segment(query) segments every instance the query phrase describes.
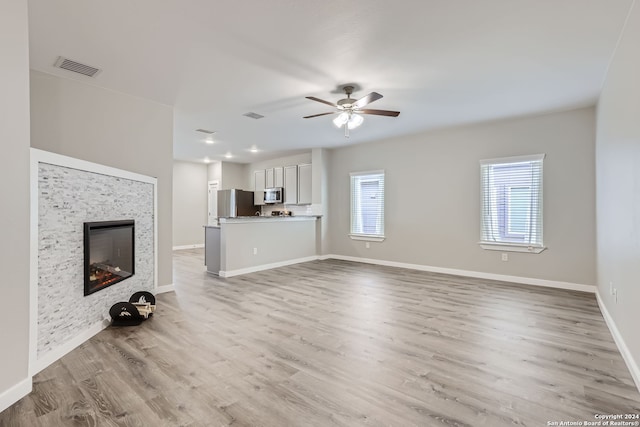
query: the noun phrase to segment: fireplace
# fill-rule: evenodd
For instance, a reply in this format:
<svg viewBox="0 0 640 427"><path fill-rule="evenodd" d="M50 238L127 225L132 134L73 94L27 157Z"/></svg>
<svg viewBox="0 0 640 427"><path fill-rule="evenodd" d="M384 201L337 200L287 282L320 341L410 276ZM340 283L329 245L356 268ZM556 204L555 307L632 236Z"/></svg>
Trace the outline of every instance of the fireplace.
<svg viewBox="0 0 640 427"><path fill-rule="evenodd" d="M115 284L134 275L135 271L134 260L134 244L135 228L133 219L120 221L84 222L84 295L86 296Z"/></svg>

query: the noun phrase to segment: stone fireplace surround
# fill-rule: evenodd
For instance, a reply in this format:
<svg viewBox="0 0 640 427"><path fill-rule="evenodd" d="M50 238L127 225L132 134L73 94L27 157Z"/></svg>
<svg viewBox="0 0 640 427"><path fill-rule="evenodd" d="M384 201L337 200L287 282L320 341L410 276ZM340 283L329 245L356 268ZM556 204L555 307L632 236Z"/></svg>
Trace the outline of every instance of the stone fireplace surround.
<svg viewBox="0 0 640 427"><path fill-rule="evenodd" d="M31 248L30 375L35 374L101 330L109 324L109 308L118 301L127 301L134 292L143 290L157 293L157 270L156 179L142 175L31 148ZM84 267L83 222L107 221L120 219L135 219L135 256L136 274L120 283L84 297Z"/></svg>

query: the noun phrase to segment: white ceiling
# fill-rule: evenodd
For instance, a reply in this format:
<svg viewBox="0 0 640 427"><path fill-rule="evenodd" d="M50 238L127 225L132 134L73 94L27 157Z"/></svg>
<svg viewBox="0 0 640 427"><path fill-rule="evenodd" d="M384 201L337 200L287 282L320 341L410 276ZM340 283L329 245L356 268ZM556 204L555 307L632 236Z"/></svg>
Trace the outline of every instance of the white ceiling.
<svg viewBox="0 0 640 427"><path fill-rule="evenodd" d="M436 128L594 104L632 0L350 0L236 0L29 0L30 18L31 68L78 80L174 106L174 158L185 160L223 160L226 153L234 155L231 161L248 162L287 155L314 147L333 147L382 139ZM311 95L333 102L344 97L335 90L346 83L357 83L356 99L374 90L385 96L369 108L402 111L398 118L366 115L364 124L347 138L331 124L332 115L303 120L306 115L331 111L331 107L304 98ZM52 67L59 55L103 69L97 77L89 78ZM196 128L215 130L214 144L206 145ZM252 111L266 116L258 121L241 115ZM260 153L247 151L254 144Z"/></svg>

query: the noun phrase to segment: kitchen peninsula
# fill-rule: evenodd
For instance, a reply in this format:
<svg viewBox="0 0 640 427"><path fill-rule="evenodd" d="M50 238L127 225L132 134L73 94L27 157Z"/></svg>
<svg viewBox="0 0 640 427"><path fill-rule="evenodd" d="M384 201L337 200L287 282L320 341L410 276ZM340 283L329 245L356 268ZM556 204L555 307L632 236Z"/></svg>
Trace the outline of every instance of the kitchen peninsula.
<svg viewBox="0 0 640 427"><path fill-rule="evenodd" d="M317 225L319 216L312 216L302 215L277 217L267 216L220 218L218 226L205 226L205 263L208 272L224 277L229 277L317 259Z"/></svg>

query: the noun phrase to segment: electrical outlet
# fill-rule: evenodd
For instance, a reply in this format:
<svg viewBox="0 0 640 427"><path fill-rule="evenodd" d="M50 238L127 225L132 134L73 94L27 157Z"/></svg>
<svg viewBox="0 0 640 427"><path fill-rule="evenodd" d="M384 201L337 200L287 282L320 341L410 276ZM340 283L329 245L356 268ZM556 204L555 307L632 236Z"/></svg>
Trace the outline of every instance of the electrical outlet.
<svg viewBox="0 0 640 427"><path fill-rule="evenodd" d="M508 261L508 253L502 253L501 256L501 260L505 262Z"/></svg>
<svg viewBox="0 0 640 427"><path fill-rule="evenodd" d="M254 247L253 250L253 254L256 255L257 255L258 251L256 247Z"/></svg>
<svg viewBox="0 0 640 427"><path fill-rule="evenodd" d="M370 248L370 242L365 242L365 248L368 249Z"/></svg>

